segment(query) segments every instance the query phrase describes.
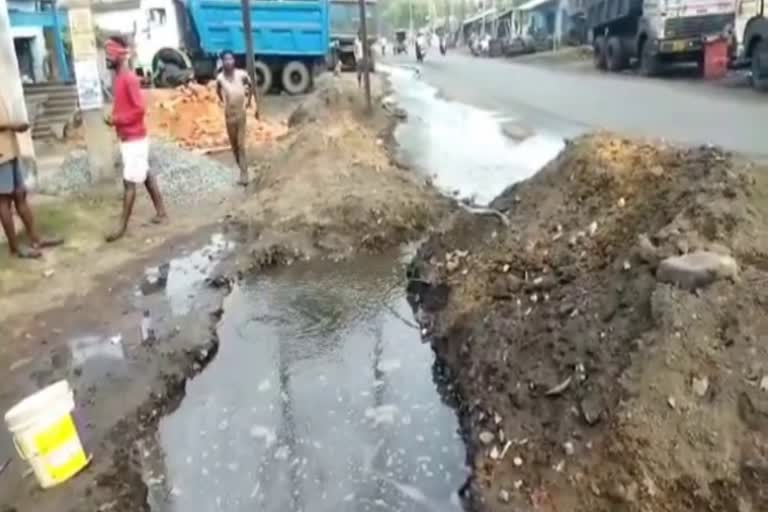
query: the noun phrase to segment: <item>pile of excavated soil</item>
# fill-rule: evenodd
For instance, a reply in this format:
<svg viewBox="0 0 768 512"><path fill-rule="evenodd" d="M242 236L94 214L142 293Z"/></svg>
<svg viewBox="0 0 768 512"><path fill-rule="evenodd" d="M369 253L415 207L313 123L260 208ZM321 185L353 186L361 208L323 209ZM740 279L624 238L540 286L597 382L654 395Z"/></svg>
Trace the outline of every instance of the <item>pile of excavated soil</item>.
<svg viewBox="0 0 768 512"><path fill-rule="evenodd" d="M175 142L185 149L215 150L229 147L223 111L216 94L214 85L205 86L194 84L171 90L155 90L151 91L147 120L150 133L154 136ZM250 146L271 142L286 133L287 128L283 125L255 119L255 111L253 107L249 112L246 143Z"/></svg>
<svg viewBox="0 0 768 512"><path fill-rule="evenodd" d="M248 240L255 240L253 250L260 265L281 260L319 255L345 257L357 252L377 252L421 236L435 224L450 203L422 178L391 163L384 141L393 122L381 107L376 106L370 118L362 114L362 95L353 82L337 82L311 96L291 117L291 131L277 155L257 170L255 191L235 213L236 221L248 229Z"/></svg>
<svg viewBox="0 0 768 512"><path fill-rule="evenodd" d="M768 284L768 183L764 173L713 148L684 149L630 141L600 133L571 142L558 158L533 177L508 189L490 205L509 216L508 228L490 217L459 216L448 230L432 237L420 250L412 268L411 293L442 368L453 382L473 472L467 496L474 510L611 511L768 511ZM705 269L675 267L677 257L705 251Z"/></svg>

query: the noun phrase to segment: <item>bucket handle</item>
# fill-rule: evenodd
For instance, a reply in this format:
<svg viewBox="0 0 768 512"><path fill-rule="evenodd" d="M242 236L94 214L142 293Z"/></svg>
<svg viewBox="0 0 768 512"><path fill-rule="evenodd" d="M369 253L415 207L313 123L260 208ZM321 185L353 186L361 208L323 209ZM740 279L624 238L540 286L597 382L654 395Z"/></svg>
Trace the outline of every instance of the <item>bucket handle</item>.
<svg viewBox="0 0 768 512"><path fill-rule="evenodd" d="M22 460L26 461L29 459L28 458L23 451L17 440L15 436L11 436L13 441L14 446L18 454Z"/></svg>

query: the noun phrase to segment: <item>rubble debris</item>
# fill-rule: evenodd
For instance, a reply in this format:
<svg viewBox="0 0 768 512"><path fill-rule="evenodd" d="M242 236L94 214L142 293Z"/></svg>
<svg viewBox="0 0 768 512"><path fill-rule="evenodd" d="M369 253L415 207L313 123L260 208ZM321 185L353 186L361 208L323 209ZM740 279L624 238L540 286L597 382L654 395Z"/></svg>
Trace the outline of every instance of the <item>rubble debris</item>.
<svg viewBox="0 0 768 512"><path fill-rule="evenodd" d="M735 278L738 274L738 266L735 260L730 256L704 251L699 251L685 255L667 258L661 262L657 271L657 279L662 282L677 285L686 290L692 290L706 286L719 279L726 278Z"/></svg>
<svg viewBox="0 0 768 512"><path fill-rule="evenodd" d="M481 431L478 437L481 442L486 445L490 445L495 439L495 438L494 434L488 431Z"/></svg>
<svg viewBox="0 0 768 512"><path fill-rule="evenodd" d="M594 134L571 141L558 158L528 180L511 186L488 205L509 218L509 226L471 215L458 215L451 228L433 234L420 250L408 274L431 284L419 290L415 304L435 303L432 290L441 289L439 306L420 311L420 319L430 325L430 344L454 380L451 385L467 404L477 399L504 418L505 435L514 438L525 432L531 439L525 450L526 482L547 489L547 509L580 512L615 509L618 499L630 511L723 510L734 504L733 496L742 496L748 510L768 510L768 498L757 489L768 485L768 472L752 472L748 483L743 476L744 460L768 457L758 436L767 431L768 347L761 341L767 331L768 277L768 171L712 147L684 149L660 143L630 140L608 134ZM478 510L502 511L497 492L520 474L511 457L494 465L492 476L477 472L470 485ZM440 264L448 253L471 246L471 262L450 275ZM489 427L458 407L471 444L478 445L477 432ZM551 471L581 450L589 455L574 461L579 473ZM682 276L669 274L670 263L689 262ZM547 290L528 288L544 276L553 276ZM517 288L505 280L511 276L523 283Z"/></svg>
<svg viewBox="0 0 768 512"><path fill-rule="evenodd" d="M196 150L220 150L229 148L223 109L218 100L213 83L206 86L192 83L173 89L155 89L151 91L147 119L148 129L153 138L160 138L175 142L185 149ZM248 113L246 142L250 146L271 142L287 133L287 127L255 118L255 107Z"/></svg>

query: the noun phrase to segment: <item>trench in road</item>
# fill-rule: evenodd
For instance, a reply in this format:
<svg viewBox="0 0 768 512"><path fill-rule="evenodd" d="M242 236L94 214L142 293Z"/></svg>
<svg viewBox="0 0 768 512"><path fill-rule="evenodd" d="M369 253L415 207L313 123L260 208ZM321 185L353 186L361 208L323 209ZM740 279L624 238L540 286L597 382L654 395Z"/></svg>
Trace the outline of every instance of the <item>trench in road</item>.
<svg viewBox="0 0 768 512"><path fill-rule="evenodd" d="M237 511L362 511L366 510L447 511L460 509L457 491L466 478L465 451L451 406L451 385L440 380L429 345L423 343L405 296L404 269L414 250L406 247L387 255L358 257L346 262L317 261L300 263L244 278L226 300L218 331L220 346L216 359L188 385L181 407L161 421L158 438L162 454L155 467L147 469L151 508L156 512ZM563 142L552 135L537 134L517 144L502 135L500 121L490 113L442 100L408 70L390 69L396 98L412 115L395 133L404 158L435 173L438 185L486 203L505 186L534 172L561 149ZM468 145L466 127L475 133Z"/></svg>

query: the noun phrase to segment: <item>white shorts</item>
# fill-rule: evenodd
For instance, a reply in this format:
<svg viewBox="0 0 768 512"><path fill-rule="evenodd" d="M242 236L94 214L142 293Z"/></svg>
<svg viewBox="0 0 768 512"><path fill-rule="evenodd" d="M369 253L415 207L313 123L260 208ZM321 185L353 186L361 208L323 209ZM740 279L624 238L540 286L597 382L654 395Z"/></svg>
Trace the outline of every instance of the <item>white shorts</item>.
<svg viewBox="0 0 768 512"><path fill-rule="evenodd" d="M119 143L123 164L123 179L128 182L137 183L144 183L148 177L149 167L149 142L147 137L142 139Z"/></svg>

